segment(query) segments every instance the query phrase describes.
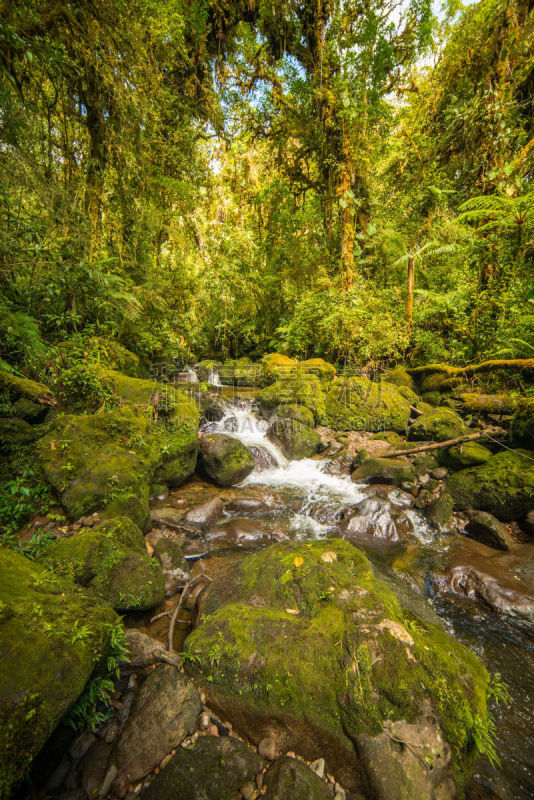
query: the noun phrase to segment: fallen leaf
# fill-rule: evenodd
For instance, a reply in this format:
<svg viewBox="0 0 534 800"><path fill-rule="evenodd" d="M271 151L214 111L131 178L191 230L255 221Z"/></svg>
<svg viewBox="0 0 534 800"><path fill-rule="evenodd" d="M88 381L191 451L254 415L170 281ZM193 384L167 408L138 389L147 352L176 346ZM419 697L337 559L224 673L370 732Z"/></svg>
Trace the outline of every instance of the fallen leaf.
<svg viewBox="0 0 534 800"><path fill-rule="evenodd" d="M293 562L294 566L297 568L299 568L303 563L303 558L300 556L296 556Z"/></svg>
<svg viewBox="0 0 534 800"><path fill-rule="evenodd" d="M285 610L287 614L288 613L293 615L297 615L301 612L297 609L286 608Z"/></svg>

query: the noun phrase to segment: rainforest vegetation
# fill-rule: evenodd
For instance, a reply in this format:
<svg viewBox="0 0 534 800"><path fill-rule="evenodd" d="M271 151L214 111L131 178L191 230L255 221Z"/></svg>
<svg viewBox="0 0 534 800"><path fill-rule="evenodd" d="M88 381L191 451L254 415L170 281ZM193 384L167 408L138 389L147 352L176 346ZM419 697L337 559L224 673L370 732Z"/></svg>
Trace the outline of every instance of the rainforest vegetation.
<svg viewBox="0 0 534 800"><path fill-rule="evenodd" d="M533 237L534 15L530 0L486 0L466 8L454 0L442 7L424 0L354 2L235 0L80 0L4 0L0 22L0 357L4 366L37 378L55 356L57 343L70 338L82 346L92 337L119 342L148 362L260 355L273 350L301 358L320 356L338 362L444 361L458 365L491 357L529 357L534 353Z"/></svg>

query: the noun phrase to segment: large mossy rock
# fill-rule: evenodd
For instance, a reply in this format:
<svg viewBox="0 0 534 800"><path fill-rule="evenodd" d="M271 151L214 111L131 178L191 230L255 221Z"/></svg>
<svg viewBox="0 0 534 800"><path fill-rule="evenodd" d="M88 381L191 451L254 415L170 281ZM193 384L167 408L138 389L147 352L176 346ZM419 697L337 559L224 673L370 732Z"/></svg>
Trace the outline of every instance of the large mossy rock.
<svg viewBox="0 0 534 800"><path fill-rule="evenodd" d="M519 402L518 398L510 395L502 394L491 395L472 392L459 394L464 409L466 413L501 415L504 414L513 414L517 407Z"/></svg>
<svg viewBox="0 0 534 800"><path fill-rule="evenodd" d="M214 372L219 373L222 363L215 360L205 359L194 364L194 369L200 382L208 382L209 380L210 374Z"/></svg>
<svg viewBox="0 0 534 800"><path fill-rule="evenodd" d="M289 403L279 407L277 410L278 417L282 419L292 419L297 421L312 428L314 427L314 418L313 414L309 409L302 405L294 403Z"/></svg>
<svg viewBox="0 0 534 800"><path fill-rule="evenodd" d="M431 800L438 783L449 788L439 797L455 798L472 767L476 753L475 738L486 717L485 699L489 676L476 657L444 631L437 619L427 613L416 616L399 602L389 588L374 576L365 554L345 541L332 539L308 543L278 543L244 559L231 571L213 581L201 597L198 628L187 638L188 668L206 690L209 705L255 743L267 735L275 739L281 752L294 748L307 759L326 757L327 768L350 790L368 784L372 796L383 797L380 787L385 778L395 787L388 800ZM395 740L409 738L418 748L404 748ZM358 760L359 749L374 756L364 763Z"/></svg>
<svg viewBox="0 0 534 800"><path fill-rule="evenodd" d="M405 368L398 366L386 370L383 374L383 378L385 382L390 383L399 387L403 386L414 392L416 388L415 383L412 377Z"/></svg>
<svg viewBox="0 0 534 800"><path fill-rule="evenodd" d="M342 430L363 430L373 432L389 430L404 434L410 414L410 401L403 396L398 387L386 382L375 383L363 377L336 378L326 396L325 404L326 410L326 424L330 427Z"/></svg>
<svg viewBox="0 0 534 800"><path fill-rule="evenodd" d="M512 419L511 428L511 437L513 445L520 445L532 448L534 447L534 397L524 399L520 402L516 411Z"/></svg>
<svg viewBox="0 0 534 800"><path fill-rule="evenodd" d="M203 435L200 440L200 456L202 465L209 476L220 486L229 486L241 483L253 470L255 466L254 456L246 446L237 438L224 434L215 433Z"/></svg>
<svg viewBox="0 0 534 800"><path fill-rule="evenodd" d="M16 453L20 447L36 440L41 434L39 428L32 425L24 419L12 418L0 418L0 453L5 453L7 454Z"/></svg>
<svg viewBox="0 0 534 800"><path fill-rule="evenodd" d="M427 441L442 442L468 435L470 431L464 423L461 417L453 410L445 407L441 407L422 413L409 428L408 439L416 441Z"/></svg>
<svg viewBox="0 0 534 800"><path fill-rule="evenodd" d="M453 470L460 470L472 466L482 464L489 460L492 454L488 448L478 442L472 441L458 444L451 447L440 450L438 454L439 463Z"/></svg>
<svg viewBox="0 0 534 800"><path fill-rule="evenodd" d="M286 418L284 419L277 419L270 427L267 432L267 438L279 446L286 458L291 459L296 459L309 458L315 454L320 446L321 442L320 436L314 429L303 423L293 418Z"/></svg>
<svg viewBox="0 0 534 800"><path fill-rule="evenodd" d="M319 422L323 420L325 413L325 402L321 384L317 376L312 374L294 374L280 377L276 382L264 388L257 394L256 399L263 414L268 415L278 410L280 406L284 407L288 404L296 404L306 407L312 412L315 422Z"/></svg>
<svg viewBox="0 0 534 800"><path fill-rule="evenodd" d="M504 521L520 519L532 508L534 488L534 452L523 450L501 452L494 455L481 465L459 471L448 479L447 488L454 500L456 509L464 511L474 509L486 511Z"/></svg>
<svg viewBox="0 0 534 800"><path fill-rule="evenodd" d="M268 385L275 382L281 377L286 377L296 372L297 368L298 362L288 356L276 353L272 353L263 355L262 360L263 369L262 380L263 385Z"/></svg>
<svg viewBox="0 0 534 800"><path fill-rule="evenodd" d="M41 562L55 573L68 578L77 584L91 589L118 611L151 609L164 600L164 577L159 561L148 555L144 538L140 528L127 517L119 517L90 528L83 528L73 536L56 539L41 557Z"/></svg>
<svg viewBox="0 0 534 800"><path fill-rule="evenodd" d="M186 395L164 386L153 399L150 410L146 405L148 394L157 384L114 374L115 389L122 392L128 404L107 413L91 415L60 415L54 420L47 435L37 443L36 454L48 480L59 494L62 505L71 517L76 518L86 513L104 508L107 516L127 515L144 530L149 521L148 504L149 483L154 480L178 487L194 472L198 447L198 408ZM158 422L154 420L155 408L159 408Z"/></svg>
<svg viewBox="0 0 534 800"><path fill-rule="evenodd" d="M367 482L385 484L393 484L399 486L406 482L411 482L415 480L415 471L410 462L406 459L368 458L352 472L352 480L357 483L362 482Z"/></svg>
<svg viewBox="0 0 534 800"><path fill-rule="evenodd" d="M313 374L317 376L324 387L328 387L336 376L336 367L328 362L321 358L313 358L300 362L298 365L298 373Z"/></svg>
<svg viewBox="0 0 534 800"><path fill-rule="evenodd" d="M32 760L83 690L99 657L105 653L110 635L110 626L118 619L111 607L102 603L97 597L78 588L11 550L0 549L0 799L8 800L15 785L26 774Z"/></svg>
<svg viewBox="0 0 534 800"><path fill-rule="evenodd" d="M225 385L244 387L253 387L262 385L263 367L262 363L254 363L247 357L235 360L226 360L219 371L220 382Z"/></svg>
<svg viewBox="0 0 534 800"><path fill-rule="evenodd" d="M7 418L19 418L31 422L40 421L49 409L57 403L51 390L45 385L26 378L17 376L4 370L0 369L0 416Z"/></svg>

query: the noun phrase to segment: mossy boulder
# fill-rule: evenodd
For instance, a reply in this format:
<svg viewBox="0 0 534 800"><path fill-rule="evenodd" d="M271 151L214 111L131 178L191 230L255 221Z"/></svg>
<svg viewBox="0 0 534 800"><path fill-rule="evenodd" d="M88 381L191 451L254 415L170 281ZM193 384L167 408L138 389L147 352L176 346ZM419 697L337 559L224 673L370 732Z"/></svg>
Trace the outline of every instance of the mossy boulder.
<svg viewBox="0 0 534 800"><path fill-rule="evenodd" d="M454 500L456 508L463 511L474 509L486 511L504 521L520 519L532 508L532 500L534 493L534 452L523 450L501 452L492 456L483 464L457 472L447 480L447 488Z"/></svg>
<svg viewBox="0 0 534 800"><path fill-rule="evenodd" d="M518 398L504 394L497 394L493 395L470 392L466 392L459 395L464 410L469 413L481 414L504 415L513 414L517 407L519 402Z"/></svg>
<svg viewBox="0 0 534 800"><path fill-rule="evenodd" d="M414 380L405 368L398 366L386 370L383 374L383 380L388 383L401 387L401 386L406 387L415 393L416 386Z"/></svg>
<svg viewBox="0 0 534 800"><path fill-rule="evenodd" d="M323 420L325 413L325 402L321 384L317 376L312 374L294 374L280 377L276 382L264 388L257 394L256 399L263 414L268 415L289 404L296 404L306 407L312 412L315 422L319 422Z"/></svg>
<svg viewBox="0 0 534 800"><path fill-rule="evenodd" d="M229 486L241 483L253 470L255 466L254 456L240 440L227 434L204 434L200 440L200 456L202 465L209 476L220 486Z"/></svg>
<svg viewBox="0 0 534 800"><path fill-rule="evenodd" d="M280 419L292 419L310 427L314 428L314 418L313 414L309 409L302 405L294 403L290 403L280 406L277 410L277 414Z"/></svg>
<svg viewBox="0 0 534 800"><path fill-rule="evenodd" d="M364 553L338 538L307 543L279 543L243 559L232 571L214 580L202 595L198 628L186 640L187 668L207 691L209 706L231 722L236 730L257 742L267 735L274 738L281 752L294 748L307 759L325 756L328 769L350 790L367 787L367 794L383 797L379 788L384 777L395 778L397 787L389 798L434 797L435 782L450 786L446 798L458 796L476 758L475 736L486 720L487 672L475 656L445 632L437 619L414 615L373 572ZM406 741L408 734L418 739L417 755L410 749L390 748L395 737ZM360 761L355 753L374 749L374 759ZM406 737L396 734L396 725L405 729Z"/></svg>
<svg viewBox="0 0 534 800"><path fill-rule="evenodd" d="M366 482L386 484L393 484L399 486L406 482L412 483L415 479L415 472L410 462L406 459L398 459L378 458L374 457L366 459L361 465L360 464L352 474L352 481L357 483L362 482Z"/></svg>
<svg viewBox="0 0 534 800"><path fill-rule="evenodd" d="M41 566L8 549L0 550L0 799L8 800L16 783L26 775L32 760L83 690L99 658L106 655L111 626L117 619L114 611L95 596L52 574Z"/></svg>
<svg viewBox="0 0 534 800"><path fill-rule="evenodd" d="M534 397L522 399L512 419L511 428L511 438L514 445L534 447Z"/></svg>
<svg viewBox="0 0 534 800"><path fill-rule="evenodd" d="M311 427L293 418L276 419L267 432L267 438L279 446L286 458L293 459L309 458L317 452L321 444L321 439L318 433Z"/></svg>
<svg viewBox="0 0 534 800"><path fill-rule="evenodd" d="M24 419L28 421L39 421L49 409L57 403L51 390L47 386L24 377L21 377L0 369L0 416L5 417L14 417Z"/></svg>
<svg viewBox="0 0 534 800"><path fill-rule="evenodd" d="M41 557L40 561L55 573L71 580L78 585L89 588L118 611L151 609L164 599L164 576L159 562L148 555L143 534L138 526L127 517L117 517L90 528L83 528L73 536L56 539Z"/></svg>
<svg viewBox="0 0 534 800"><path fill-rule="evenodd" d="M184 482L194 471L198 445L197 439L198 409L185 395L181 405L175 393L172 407L166 416L161 415L158 421L140 404L127 405L106 413L91 415L60 415L54 420L47 435L36 444L36 455L47 478L58 493L63 506L71 517L77 518L87 513L104 508L109 516L128 515L144 530L149 520L148 507L149 484L154 480L176 486ZM127 378L137 384L146 382Z"/></svg>
<svg viewBox="0 0 534 800"><path fill-rule="evenodd" d="M261 363L253 364L249 358L244 358L236 360L226 360L219 371L219 377L222 384L232 386L249 387L260 386L262 382L263 370L263 366Z"/></svg>
<svg viewBox="0 0 534 800"><path fill-rule="evenodd" d="M448 492L445 492L430 502L426 507L426 513L428 517L438 530L445 531L449 526L451 521L454 508L454 501L452 497Z"/></svg>
<svg viewBox="0 0 534 800"><path fill-rule="evenodd" d="M39 429L33 426L28 422L23 419L9 418L0 418L0 453L8 453L15 452L22 446L36 440L40 435Z"/></svg>
<svg viewBox="0 0 534 800"><path fill-rule="evenodd" d="M193 365L199 381L208 382L211 372L219 372L222 366L222 363L218 361L209 359L205 359Z"/></svg>
<svg viewBox="0 0 534 800"><path fill-rule="evenodd" d="M475 466L487 462L492 454L488 448L476 441L465 442L439 451L438 457L441 464L453 470L460 470L471 466Z"/></svg>
<svg viewBox="0 0 534 800"><path fill-rule="evenodd" d="M276 353L270 353L263 356L261 360L262 366L262 382L265 386L275 382L281 377L285 377L296 372L297 368L298 362L291 358L285 355Z"/></svg>
<svg viewBox="0 0 534 800"><path fill-rule="evenodd" d="M404 434L410 414L410 402L399 391L398 387L383 381L378 384L363 377L336 378L326 396L325 404L326 412L325 418L327 426L342 430L363 430L373 432L389 430Z"/></svg>
<svg viewBox="0 0 534 800"><path fill-rule="evenodd" d="M300 373L309 374L313 374L317 376L324 387L328 387L336 376L336 367L328 362L321 358L312 358L299 363L297 371Z"/></svg>
<svg viewBox="0 0 534 800"><path fill-rule="evenodd" d="M451 409L442 407L425 412L415 420L409 429L408 436L408 440L419 441L428 441L441 442L461 437L469 434L471 432L464 423L462 419L456 412Z"/></svg>

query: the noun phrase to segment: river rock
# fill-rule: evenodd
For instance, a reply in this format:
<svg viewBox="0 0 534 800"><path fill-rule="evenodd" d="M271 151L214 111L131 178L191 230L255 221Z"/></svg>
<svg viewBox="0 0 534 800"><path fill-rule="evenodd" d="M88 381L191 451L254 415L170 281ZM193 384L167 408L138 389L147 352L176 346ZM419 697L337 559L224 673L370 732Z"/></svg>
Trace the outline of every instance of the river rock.
<svg viewBox="0 0 534 800"><path fill-rule="evenodd" d="M138 629L133 628L125 631L125 635L129 653L129 660L124 666L130 669L138 669L145 668L159 662L171 663L171 661L175 661L176 666L180 660L176 654L174 656L166 650L164 645L159 641L149 636Z"/></svg>
<svg viewBox="0 0 534 800"><path fill-rule="evenodd" d="M409 429L408 436L408 440L441 442L467 435L471 432L464 423L462 419L456 412L451 409L440 407L424 413L415 420Z"/></svg>
<svg viewBox="0 0 534 800"><path fill-rule="evenodd" d="M305 407L312 413L315 423L322 422L325 413L324 396L319 378L312 374L291 374L279 377L275 383L263 389L257 394L256 399L262 414L267 417L281 408L296 404Z"/></svg>
<svg viewBox="0 0 534 800"><path fill-rule="evenodd" d="M337 430L362 430L375 432L389 430L404 434L410 415L410 401L404 397L398 387L385 381L378 383L373 382L364 377L348 377L334 380L325 400L326 422L328 426Z"/></svg>
<svg viewBox="0 0 534 800"><path fill-rule="evenodd" d="M367 482L385 484L393 484L400 486L404 483L412 482L415 478L415 473L410 462L404 459L370 458L364 461L352 474L352 481L358 483L363 483Z"/></svg>
<svg viewBox="0 0 534 800"><path fill-rule="evenodd" d="M104 667L111 626L118 620L114 611L91 592L87 592L10 549L0 549L0 796L8 798L16 782L26 775L31 761L82 692L98 660Z"/></svg>
<svg viewBox="0 0 534 800"><path fill-rule="evenodd" d="M486 512L480 511L468 512L469 521L463 530L465 534L491 547L502 550L510 550L513 543L510 533L504 524L500 522L492 515Z"/></svg>
<svg viewBox="0 0 534 800"><path fill-rule="evenodd" d="M271 512L269 506L263 501L257 498L249 497L250 498L245 497L241 498L237 498L227 503L224 507L225 513L235 515L233 514L252 516L257 516L259 517L268 515Z"/></svg>
<svg viewBox="0 0 534 800"><path fill-rule="evenodd" d="M267 438L279 446L286 458L291 459L296 459L309 458L317 452L321 443L321 439L318 433L311 427L292 418L285 419L277 419L270 427L267 432Z"/></svg>
<svg viewBox="0 0 534 800"><path fill-rule="evenodd" d="M309 409L302 405L295 403L287 403L278 407L277 412L278 417L282 419L292 419L312 428L314 427L314 415Z"/></svg>
<svg viewBox="0 0 534 800"><path fill-rule="evenodd" d="M516 445L534 448L534 398L530 397L521 400L515 413L512 419L511 428L511 435L512 443Z"/></svg>
<svg viewBox="0 0 534 800"><path fill-rule="evenodd" d="M465 468L482 464L488 461L492 454L490 450L479 442L472 441L458 444L440 451L439 456L440 463L445 465L452 470L460 470Z"/></svg>
<svg viewBox="0 0 534 800"><path fill-rule="evenodd" d="M163 572L165 587L165 597L172 597L177 591L187 583L188 577L188 571L187 564L180 545L174 539L164 536L160 536L154 544L154 556L158 560Z"/></svg>
<svg viewBox="0 0 534 800"><path fill-rule="evenodd" d="M430 501L426 508L426 514L428 518L438 530L443 531L447 530L451 521L454 508L454 503L453 499L449 493L445 492L437 498Z"/></svg>
<svg viewBox="0 0 534 800"><path fill-rule="evenodd" d="M413 523L401 508L377 497L370 498L350 507L340 525L345 538L356 541L360 536L368 537L390 543L396 543L403 540L407 535L413 531Z"/></svg>
<svg viewBox="0 0 534 800"><path fill-rule="evenodd" d="M518 450L516 451L505 451L495 454L484 464L457 472L447 480L447 488L455 502L455 508L463 511L478 509L489 512L502 521L521 519L531 508L534 483L534 452Z"/></svg>
<svg viewBox="0 0 534 800"><path fill-rule="evenodd" d="M112 747L102 740L97 740L89 749L79 764L76 771L79 777L79 785L89 798L95 797L100 794L100 790L105 780L108 769L108 762Z"/></svg>
<svg viewBox="0 0 534 800"><path fill-rule="evenodd" d="M172 665L158 665L144 681L137 696L130 716L117 741L111 758L118 770L117 783L125 786L142 778L158 766L164 756L179 745L185 737L193 733L197 728L198 719L202 708L201 700L195 685Z"/></svg>
<svg viewBox="0 0 534 800"><path fill-rule="evenodd" d="M475 600L497 612L520 619L532 622L534 621L534 596L527 596L517 591L505 588L496 579L485 573L468 566L458 566L453 568L439 585L442 592L461 595L471 600Z"/></svg>
<svg viewBox="0 0 534 800"><path fill-rule="evenodd" d="M264 764L260 756L235 737L201 736L192 748L180 748L170 761L154 779L144 796L144 800L232 800L235 795L239 796L239 789L261 771Z"/></svg>
<svg viewBox="0 0 534 800"><path fill-rule="evenodd" d="M164 578L159 562L148 555L142 532L129 517L117 517L90 528L81 529L73 536L65 536L53 541L40 557L40 562L56 573L72 580L81 586L88 587L117 610L144 610L155 607L164 599Z"/></svg>
<svg viewBox="0 0 534 800"><path fill-rule="evenodd" d="M382 735L391 722L406 721L415 725L426 725L432 711L437 729L452 751L451 760L441 774L443 782L459 780L471 771L474 755L471 745L475 714L485 718L485 694L489 676L476 657L437 625L415 615L397 600L390 589L374 575L364 553L338 538L306 543L287 542L273 545L240 561L235 568L210 584L199 598L199 624L186 641L187 667L206 691L208 706L255 743L267 736L275 739L282 753L293 748L310 761L324 756L329 772L351 791L367 784L370 796L377 796L382 781L358 759L359 746ZM379 769L402 787L402 798L432 799L434 761L430 742L423 747L416 763L381 759ZM410 790L423 786L427 789L416 794ZM215 651L218 665L214 670L212 661Z"/></svg>
<svg viewBox="0 0 534 800"><path fill-rule="evenodd" d="M228 435L215 433L202 436L200 440L200 452L202 464L208 475L220 486L229 486L241 483L254 469L255 463L252 453L237 439Z"/></svg>
<svg viewBox="0 0 534 800"><path fill-rule="evenodd" d="M263 547L272 542L286 537L281 530L270 530L261 523L255 520L246 518L234 518L229 521L209 531L206 538L210 552L227 549L240 548L252 548Z"/></svg>
<svg viewBox="0 0 534 800"><path fill-rule="evenodd" d="M263 354L262 360L262 385L266 386L275 382L281 377L289 376L295 374L297 370L298 362L291 358L285 355L277 353Z"/></svg>
<svg viewBox="0 0 534 800"><path fill-rule="evenodd" d="M201 528L207 528L210 524L218 519L222 515L223 509L223 504L220 498L216 496L202 504L191 509L185 516L185 523L195 525Z"/></svg>
<svg viewBox="0 0 534 800"><path fill-rule="evenodd" d="M352 454L346 451L342 451L324 460L322 466L322 470L325 474L329 474L339 476L346 475L350 475L353 465L353 458Z"/></svg>
<svg viewBox="0 0 534 800"><path fill-rule="evenodd" d="M271 469L274 469L278 467L278 462L274 455L266 447L258 446L251 446L249 449L254 458L256 470L260 472Z"/></svg>
<svg viewBox="0 0 534 800"><path fill-rule="evenodd" d="M318 777L316 773L299 760L285 756L274 762L264 775L264 784L266 788L264 795L265 800L309 800L331 800L331 795L328 785Z"/></svg>

